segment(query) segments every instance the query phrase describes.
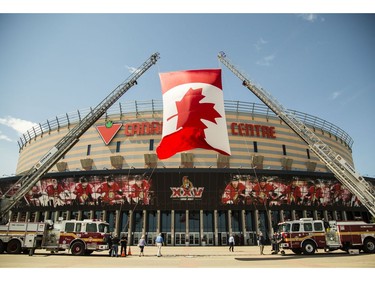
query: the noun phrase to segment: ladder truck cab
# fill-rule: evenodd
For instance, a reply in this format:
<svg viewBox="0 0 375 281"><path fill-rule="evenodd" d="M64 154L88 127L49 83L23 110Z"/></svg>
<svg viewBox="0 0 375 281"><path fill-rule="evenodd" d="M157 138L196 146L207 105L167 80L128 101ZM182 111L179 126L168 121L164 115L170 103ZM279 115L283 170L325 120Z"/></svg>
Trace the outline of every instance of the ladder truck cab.
<svg viewBox="0 0 375 281"><path fill-rule="evenodd" d="M311 218L302 218L302 219L283 222L278 224L278 230L281 235L280 248L284 250L288 249L289 250L296 254L305 254L310 255L315 253L319 249L323 249L326 251L332 251L338 249L349 252L350 249L362 250L367 253L375 253L375 224L361 221L334 221L314 220ZM280 253L285 253L285 250Z"/></svg>
<svg viewBox="0 0 375 281"><path fill-rule="evenodd" d="M8 254L31 253L36 249L43 249L53 252L69 250L74 255L88 255L95 251L100 251L107 250L108 246L106 241L109 234L109 224L100 220L88 220L59 220L54 223L52 221L38 222L10 222L5 225L0 225L0 254L6 251Z"/></svg>

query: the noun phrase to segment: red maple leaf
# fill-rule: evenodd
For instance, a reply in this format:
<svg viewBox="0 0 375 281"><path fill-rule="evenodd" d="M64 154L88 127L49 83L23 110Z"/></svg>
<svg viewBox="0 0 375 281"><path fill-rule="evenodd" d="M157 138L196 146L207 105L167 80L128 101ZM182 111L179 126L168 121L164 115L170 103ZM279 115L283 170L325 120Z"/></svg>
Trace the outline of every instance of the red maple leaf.
<svg viewBox="0 0 375 281"><path fill-rule="evenodd" d="M215 118L219 118L222 116L214 109L215 103L199 103L205 96L202 95L202 88L196 89L190 88L181 100L176 102L178 114L172 116L168 118L168 120L178 115L177 129L181 128L192 127L197 128L203 130L208 127L200 120L204 119L212 122L217 124Z"/></svg>

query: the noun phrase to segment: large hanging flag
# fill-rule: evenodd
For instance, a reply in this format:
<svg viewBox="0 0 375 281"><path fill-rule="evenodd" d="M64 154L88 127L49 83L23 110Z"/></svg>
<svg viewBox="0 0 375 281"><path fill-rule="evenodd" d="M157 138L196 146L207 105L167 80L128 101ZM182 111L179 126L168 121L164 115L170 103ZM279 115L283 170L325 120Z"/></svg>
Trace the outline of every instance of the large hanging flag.
<svg viewBox="0 0 375 281"><path fill-rule="evenodd" d="M224 106L221 76L221 69L208 69L206 70L193 70L165 73L160 74L161 85L163 97L163 124L162 139L156 150L159 159L166 159L174 155L179 152L187 151L195 148L199 148L213 150L225 155L230 155L230 150Z"/></svg>

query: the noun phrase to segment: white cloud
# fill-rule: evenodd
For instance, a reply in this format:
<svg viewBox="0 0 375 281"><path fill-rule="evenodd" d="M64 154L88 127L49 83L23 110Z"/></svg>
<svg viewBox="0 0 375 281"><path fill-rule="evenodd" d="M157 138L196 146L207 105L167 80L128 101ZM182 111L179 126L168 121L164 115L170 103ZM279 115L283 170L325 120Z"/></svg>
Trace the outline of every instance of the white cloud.
<svg viewBox="0 0 375 281"><path fill-rule="evenodd" d="M11 142L13 141L7 136L0 131L0 140L3 140Z"/></svg>
<svg viewBox="0 0 375 281"><path fill-rule="evenodd" d="M298 16L307 21L311 22L315 22L318 18L319 17L315 14L299 14Z"/></svg>
<svg viewBox="0 0 375 281"><path fill-rule="evenodd" d="M272 55L266 56L259 60L258 60L256 64L263 66L269 66L273 63L272 62L276 57L273 53Z"/></svg>
<svg viewBox="0 0 375 281"><path fill-rule="evenodd" d="M260 38L254 45L257 51L261 50L263 47L263 46L267 44L268 42L262 38Z"/></svg>
<svg viewBox="0 0 375 281"><path fill-rule="evenodd" d="M338 91L336 91L332 93L330 97L332 99L330 100L335 100L340 96L341 96L342 93Z"/></svg>
<svg viewBox="0 0 375 281"><path fill-rule="evenodd" d="M138 69L134 67L128 66L126 64L126 67L131 74L132 74L138 71Z"/></svg>
<svg viewBox="0 0 375 281"><path fill-rule="evenodd" d="M9 116L8 116L4 118L0 118L0 124L7 126L11 128L20 134L24 133L29 129L33 127L39 125L30 121L20 119Z"/></svg>

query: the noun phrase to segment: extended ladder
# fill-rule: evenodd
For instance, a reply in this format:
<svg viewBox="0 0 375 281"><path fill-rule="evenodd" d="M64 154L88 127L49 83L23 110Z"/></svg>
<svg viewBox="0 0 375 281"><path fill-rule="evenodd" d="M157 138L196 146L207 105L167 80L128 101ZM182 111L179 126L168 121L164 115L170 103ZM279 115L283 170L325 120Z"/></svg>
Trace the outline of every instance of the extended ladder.
<svg viewBox="0 0 375 281"><path fill-rule="evenodd" d="M235 67L227 58L225 52L220 52L218 55L218 59L242 81L243 85L249 89L252 92L263 102L282 120L298 135L307 143L310 148L328 168L337 178L342 184L348 188L351 193L358 197L361 202L375 218L375 192L374 187L361 176L346 160L333 150L316 135L301 121L290 111L286 109L270 94L262 88L257 86L237 69Z"/></svg>
<svg viewBox="0 0 375 281"><path fill-rule="evenodd" d="M155 53L127 78L127 80L118 86L101 102L88 114L71 130L48 151L31 169L16 182L14 186L20 188L10 197L6 195L14 188L12 186L2 197L0 209L0 218L5 217L11 209L20 199L26 195L29 191L39 180L44 174L48 172L57 161L63 156L78 142L80 137L115 103L121 96L133 86L137 84L137 79L153 65L156 63L159 58L159 53Z"/></svg>

